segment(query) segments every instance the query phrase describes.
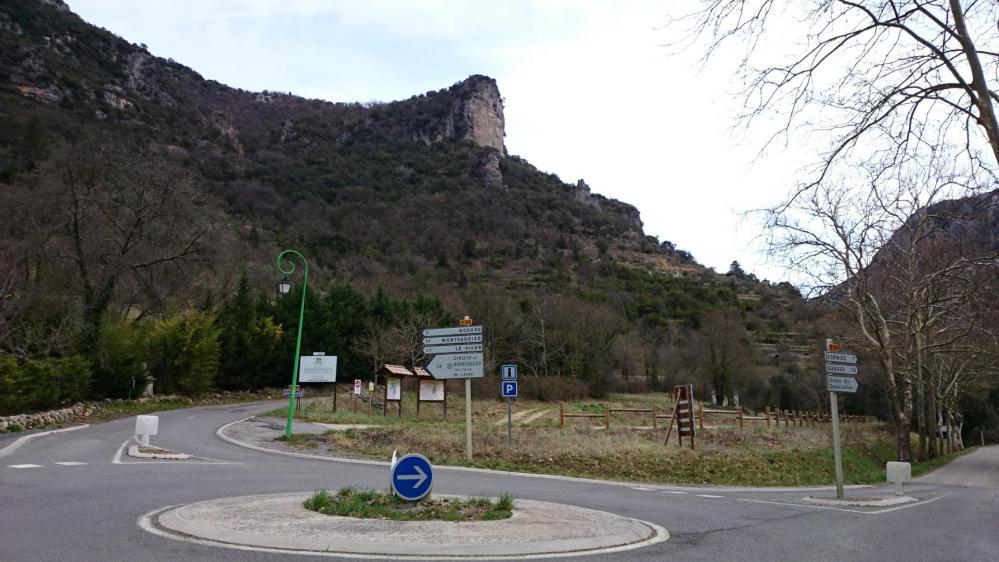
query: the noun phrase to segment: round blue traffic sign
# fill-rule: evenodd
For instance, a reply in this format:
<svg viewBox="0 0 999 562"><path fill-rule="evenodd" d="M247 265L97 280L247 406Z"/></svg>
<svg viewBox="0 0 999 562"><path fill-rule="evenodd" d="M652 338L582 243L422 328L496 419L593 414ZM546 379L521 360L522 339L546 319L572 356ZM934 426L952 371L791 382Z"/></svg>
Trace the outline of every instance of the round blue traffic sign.
<svg viewBox="0 0 999 562"><path fill-rule="evenodd" d="M417 501L427 496L431 490L433 477L432 465L428 459L419 454L407 454L399 459L392 468L391 477L391 482L394 493L401 498L408 501Z"/></svg>

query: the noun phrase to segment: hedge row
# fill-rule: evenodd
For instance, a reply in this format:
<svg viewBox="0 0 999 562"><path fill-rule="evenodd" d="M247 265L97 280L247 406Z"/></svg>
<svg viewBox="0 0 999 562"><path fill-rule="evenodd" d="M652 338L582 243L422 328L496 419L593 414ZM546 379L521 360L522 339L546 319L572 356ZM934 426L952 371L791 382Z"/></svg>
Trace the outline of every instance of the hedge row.
<svg viewBox="0 0 999 562"><path fill-rule="evenodd" d="M0 355L0 415L7 415L53 409L60 406L81 401L87 398L90 390L91 370L89 362L78 356L59 358L49 358L37 361L30 361L20 364L13 358Z"/></svg>

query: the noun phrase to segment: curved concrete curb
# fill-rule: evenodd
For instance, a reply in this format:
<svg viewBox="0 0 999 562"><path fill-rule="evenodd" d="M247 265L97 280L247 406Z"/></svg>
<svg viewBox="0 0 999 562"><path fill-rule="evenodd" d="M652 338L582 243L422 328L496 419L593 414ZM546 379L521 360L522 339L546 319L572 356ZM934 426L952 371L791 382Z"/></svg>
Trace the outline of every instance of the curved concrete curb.
<svg viewBox="0 0 999 562"><path fill-rule="evenodd" d="M310 493L247 496L206 501L163 509L143 516L139 521L140 527L165 537L224 547L259 551L349 557L406 559L427 559L540 558L608 553L645 547L668 540L669 532L657 525L596 510L529 500L516 500L514 516L506 520L469 522L424 521L391 521L329 516L307 510L301 505Z"/></svg>
<svg viewBox="0 0 999 562"><path fill-rule="evenodd" d="M89 423L81 425L53 430L29 434L19 438L9 445L0 450L0 457L3 457L11 453L28 441L32 439L58 433L72 431L89 427Z"/></svg>
<svg viewBox="0 0 999 562"><path fill-rule="evenodd" d="M654 490L664 490L694 492L772 493L777 492L817 492L835 490L835 486L795 487L754 487L684 486L620 481L537 473L529 473L470 467L441 465L434 465L434 471L454 471L555 480L582 483L607 485L633 488L638 487ZM222 440L235 445L264 453L329 462L389 467L391 462L326 456L273 449L250 444L225 434L225 429L258 416L249 416L224 425L216 431L216 435ZM871 488L871 485L846 485L844 489L858 489Z"/></svg>

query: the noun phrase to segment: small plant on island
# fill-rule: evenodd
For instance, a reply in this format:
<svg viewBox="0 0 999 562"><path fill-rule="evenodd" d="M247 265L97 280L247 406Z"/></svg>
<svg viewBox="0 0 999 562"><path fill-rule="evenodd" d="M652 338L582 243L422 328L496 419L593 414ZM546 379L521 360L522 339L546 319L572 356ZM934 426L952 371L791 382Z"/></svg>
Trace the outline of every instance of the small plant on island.
<svg viewBox="0 0 999 562"><path fill-rule="evenodd" d="M388 493L374 490L360 490L352 488L343 488L333 493L323 490L316 491L304 504L304 508L324 514L359 518L407 521L487 521L505 519L511 517L513 508L513 497L509 494L504 494L495 500L488 498L428 498L414 503L406 502Z"/></svg>

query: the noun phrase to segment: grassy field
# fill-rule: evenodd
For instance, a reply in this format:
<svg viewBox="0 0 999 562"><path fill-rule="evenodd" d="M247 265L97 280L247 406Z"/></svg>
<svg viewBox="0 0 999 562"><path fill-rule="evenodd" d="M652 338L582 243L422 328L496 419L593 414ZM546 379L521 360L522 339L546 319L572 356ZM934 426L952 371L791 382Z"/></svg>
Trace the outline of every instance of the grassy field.
<svg viewBox="0 0 999 562"><path fill-rule="evenodd" d="M768 428L763 421L745 421L745 429L739 430L733 417L708 416L694 451L676 446L675 431L669 445L664 446L664 421L652 432L650 414L616 414L608 431L604 418L567 419L564 428L558 427L559 403L516 401L513 447L507 448L505 401L473 401L473 462L465 461L464 400L451 396L447 420L441 420L440 406L425 406L419 418L414 417L416 403L403 403L404 416L384 415L362 402L354 413L352 400L340 400L338 413L331 412L332 400L316 399L304 406L298 419L323 423L372 425L376 428L332 431L322 435L296 437L291 444L315 448L319 442L331 448L377 458L389 458L395 449L401 454L418 451L435 463L641 482L771 486L830 484L834 479L830 426ZM890 433L881 424L847 425L843 426L844 479L851 484L884 482L884 462L894 459ZM660 395L613 395L606 400L566 404L566 413L604 413L604 407L667 408L667 397ZM946 463L951 456L913 465L914 476Z"/></svg>

